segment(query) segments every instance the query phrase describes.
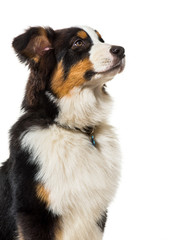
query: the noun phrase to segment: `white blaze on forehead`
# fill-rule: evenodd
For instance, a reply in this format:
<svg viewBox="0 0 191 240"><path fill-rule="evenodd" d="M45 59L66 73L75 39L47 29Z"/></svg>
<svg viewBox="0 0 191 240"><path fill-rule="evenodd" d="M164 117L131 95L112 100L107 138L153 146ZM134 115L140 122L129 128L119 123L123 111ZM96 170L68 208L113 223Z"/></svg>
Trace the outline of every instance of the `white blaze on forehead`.
<svg viewBox="0 0 191 240"><path fill-rule="evenodd" d="M80 27L89 35L93 42L93 44L100 43L98 36L94 29L91 28L87 26L82 26L84 27Z"/></svg>

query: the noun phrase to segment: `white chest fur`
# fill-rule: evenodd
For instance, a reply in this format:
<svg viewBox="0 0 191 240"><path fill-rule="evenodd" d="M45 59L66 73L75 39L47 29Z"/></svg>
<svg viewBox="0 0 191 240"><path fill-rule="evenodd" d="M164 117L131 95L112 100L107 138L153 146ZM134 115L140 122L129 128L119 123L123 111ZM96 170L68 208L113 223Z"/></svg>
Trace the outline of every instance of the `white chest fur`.
<svg viewBox="0 0 191 240"><path fill-rule="evenodd" d="M120 157L118 144L115 135L111 126L107 125L103 125L96 129L95 136L97 147L94 147L89 139L89 137L82 133L65 130L54 125L47 129L33 128L22 138L22 146L29 149L32 153L31 161L33 161L39 165L40 170L36 176L36 180L41 182L49 193L50 203L49 207L52 212L58 215L66 216L91 216L93 220L97 220L102 212L106 210L115 193L119 177L120 163Z"/></svg>

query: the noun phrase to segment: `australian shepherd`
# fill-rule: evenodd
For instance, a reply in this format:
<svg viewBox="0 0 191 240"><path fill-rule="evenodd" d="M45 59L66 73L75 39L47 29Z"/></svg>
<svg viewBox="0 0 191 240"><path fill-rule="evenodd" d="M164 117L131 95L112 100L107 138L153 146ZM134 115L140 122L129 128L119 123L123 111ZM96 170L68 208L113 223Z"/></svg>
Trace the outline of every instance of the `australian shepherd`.
<svg viewBox="0 0 191 240"><path fill-rule="evenodd" d="M125 52L123 47L106 44L99 32L88 27L75 27L58 30L41 27L31 27L13 40L13 47L20 61L28 65L30 72L22 105L22 115L10 130L10 158L0 167L0 240L102 240L107 214L107 209L116 192L120 173L120 153L117 138L112 126L108 124L107 120L111 105L111 98L106 89L105 83L112 79L115 75L123 71L125 64Z"/></svg>

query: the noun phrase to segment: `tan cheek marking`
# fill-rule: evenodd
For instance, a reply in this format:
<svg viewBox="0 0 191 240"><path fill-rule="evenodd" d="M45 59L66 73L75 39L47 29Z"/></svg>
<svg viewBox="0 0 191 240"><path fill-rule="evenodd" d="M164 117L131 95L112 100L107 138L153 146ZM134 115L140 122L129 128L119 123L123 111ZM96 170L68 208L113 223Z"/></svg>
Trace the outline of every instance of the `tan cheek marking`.
<svg viewBox="0 0 191 240"><path fill-rule="evenodd" d="M86 78L85 80L84 75L85 74L87 70L89 70L93 69L92 63L88 60L90 59L86 59L82 60L77 64L73 66L70 70L68 77L64 85L65 93L68 94L75 86L79 86L86 82Z"/></svg>
<svg viewBox="0 0 191 240"><path fill-rule="evenodd" d="M79 86L86 82L85 78L84 80L84 75L87 70L89 70L93 69L92 63L88 60L90 59L84 59L77 63L76 65L72 66L68 75L67 79L64 80L64 70L62 64L62 62L59 63L55 72L53 75L52 82L52 89L56 95L60 98L61 98L66 95L68 95L73 88L77 86Z"/></svg>
<svg viewBox="0 0 191 240"><path fill-rule="evenodd" d="M47 190L46 190L42 184L38 184L36 188L36 193L38 198L43 202L47 204L48 207L50 205L49 194Z"/></svg>
<svg viewBox="0 0 191 240"><path fill-rule="evenodd" d="M53 74L53 76L51 82L51 87L54 93L55 93L60 99L63 91L64 77L64 71L62 61L60 61L57 66Z"/></svg>
<svg viewBox="0 0 191 240"><path fill-rule="evenodd" d="M88 36L86 32L82 30L78 32L77 35L79 37L83 39L86 39Z"/></svg>

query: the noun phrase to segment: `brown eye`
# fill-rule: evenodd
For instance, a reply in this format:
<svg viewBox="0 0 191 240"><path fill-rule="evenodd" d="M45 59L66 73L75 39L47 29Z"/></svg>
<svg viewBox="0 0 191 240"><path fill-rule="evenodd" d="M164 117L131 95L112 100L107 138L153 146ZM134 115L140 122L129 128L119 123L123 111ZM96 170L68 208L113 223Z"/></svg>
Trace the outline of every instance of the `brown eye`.
<svg viewBox="0 0 191 240"><path fill-rule="evenodd" d="M83 41L79 39L80 40L76 40L73 45L75 47L80 47L84 45Z"/></svg>

